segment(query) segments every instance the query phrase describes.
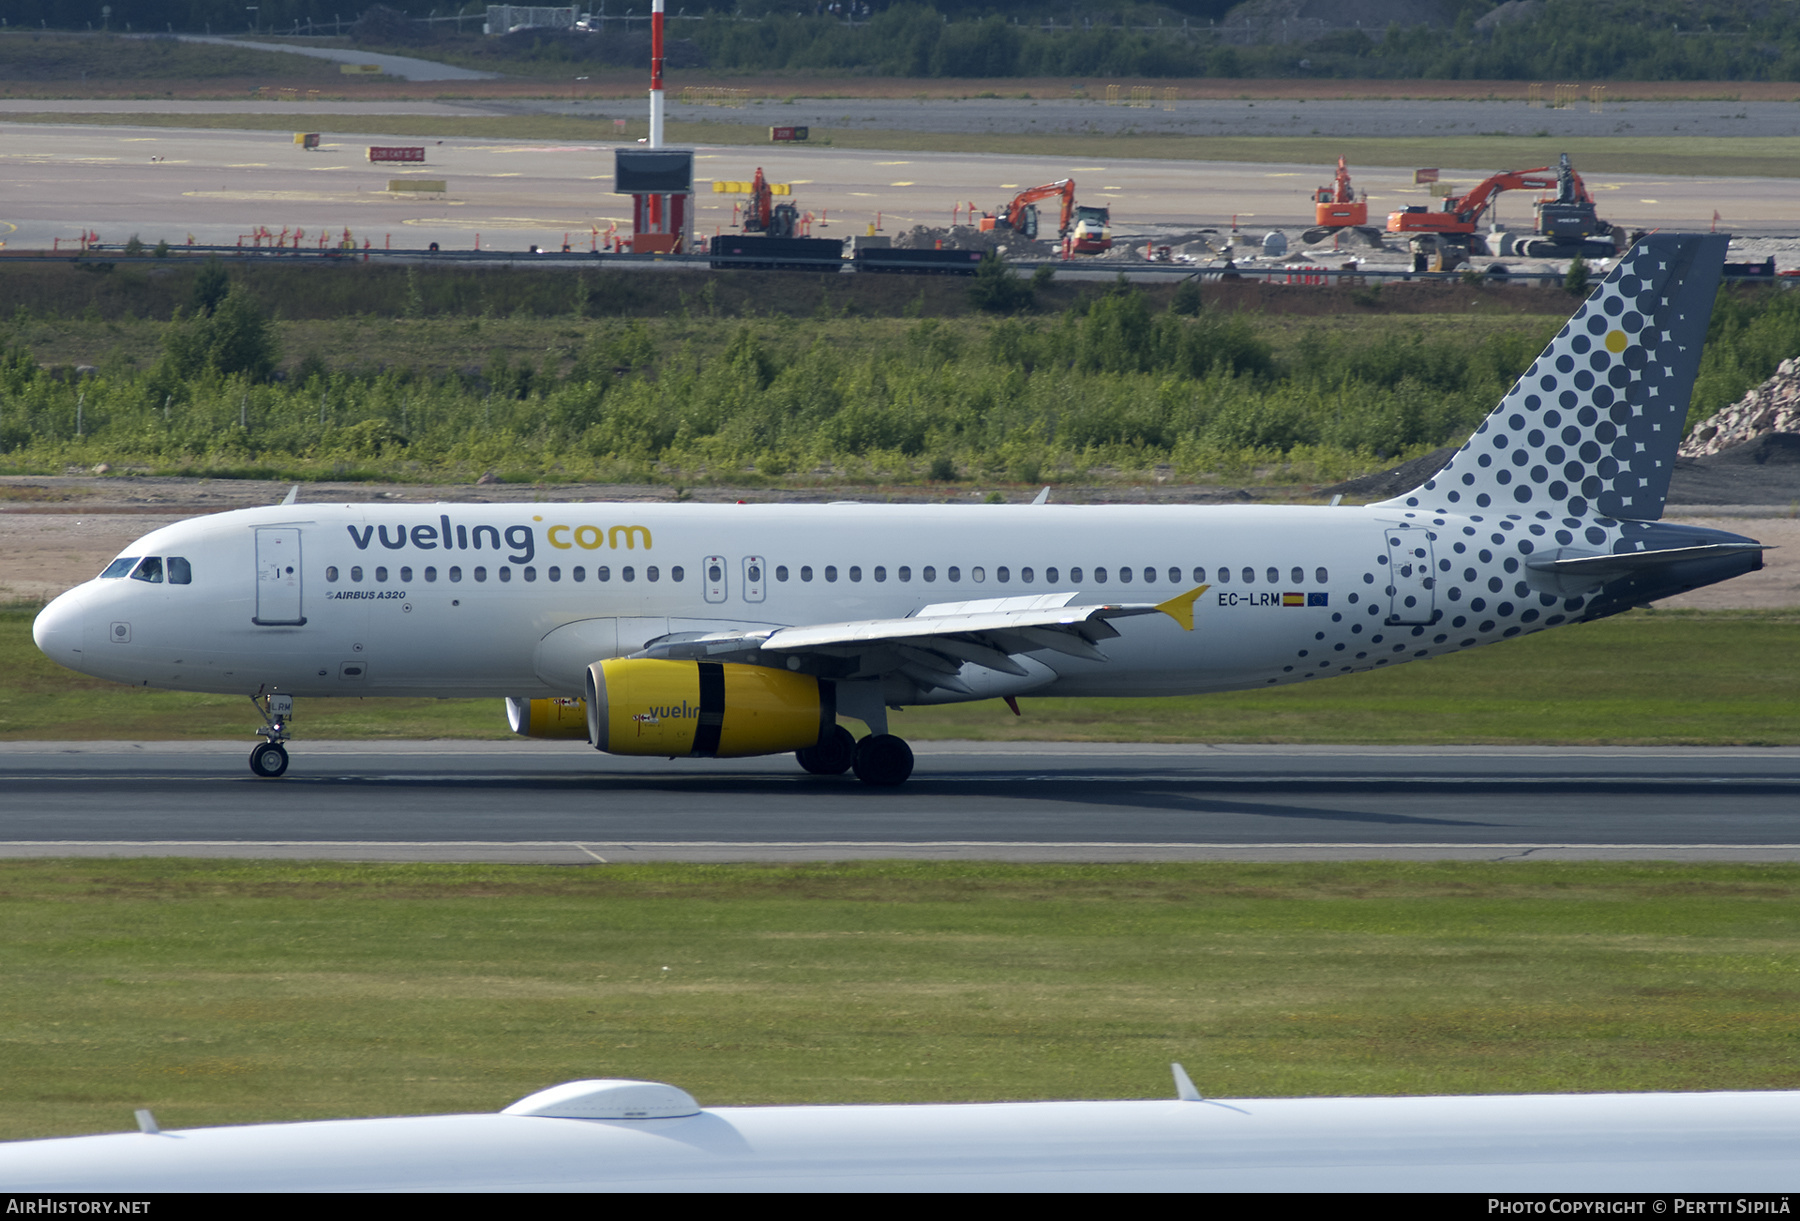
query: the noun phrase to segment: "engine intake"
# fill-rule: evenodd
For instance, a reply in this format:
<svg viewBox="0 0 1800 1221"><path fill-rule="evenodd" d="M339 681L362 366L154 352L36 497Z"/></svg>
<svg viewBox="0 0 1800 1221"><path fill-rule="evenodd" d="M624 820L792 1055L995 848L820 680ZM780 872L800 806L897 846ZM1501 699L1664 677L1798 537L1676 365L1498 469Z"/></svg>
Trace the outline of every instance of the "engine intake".
<svg viewBox="0 0 1800 1221"><path fill-rule="evenodd" d="M781 753L817 745L836 725L835 684L808 675L744 664L650 659L610 659L589 666L587 682L587 739L599 750L622 755L736 757Z"/></svg>

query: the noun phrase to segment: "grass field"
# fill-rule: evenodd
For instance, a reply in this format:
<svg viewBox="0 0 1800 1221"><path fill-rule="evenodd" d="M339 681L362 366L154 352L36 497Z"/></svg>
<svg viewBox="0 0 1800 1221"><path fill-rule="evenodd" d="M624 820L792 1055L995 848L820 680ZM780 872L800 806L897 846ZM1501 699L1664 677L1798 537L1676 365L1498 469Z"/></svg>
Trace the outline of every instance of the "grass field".
<svg viewBox="0 0 1800 1221"><path fill-rule="evenodd" d="M1800 137L1571 137L1493 135L1405 138L1272 137L1185 137L1131 132L1098 134L947 133L813 126L811 147L1055 157L1065 159L1138 159L1327 165L1341 155L1357 166L1410 167L1425 162L1456 168L1543 164L1565 150L1583 172L1714 177L1800 177ZM442 138L580 140L613 143L621 138L609 121L550 115L467 117L407 115L308 115L297 106L294 113L230 115L36 112L7 114L6 123L52 123L97 126L328 132L337 135L376 135ZM767 146L767 128L723 122L668 121L665 132L670 143L725 146ZM645 121L632 119L624 138L643 135Z"/></svg>
<svg viewBox="0 0 1800 1221"><path fill-rule="evenodd" d="M131 1108L150 1105L164 1127L373 1114L494 1110L541 1086L578 1077L648 1077L683 1085L706 1105L1170 1096L1168 1061L1181 1060L1210 1097L1800 1088L1800 867L1790 865L1402 864L1075 866L937 864L525 867L162 861L0 862L0 1032L8 1072L0 1083L0 1139L131 1128Z"/></svg>
<svg viewBox="0 0 1800 1221"><path fill-rule="evenodd" d="M908 710L892 719L893 732L921 742L934 739L1409 744L1526 743L1604 744L1793 745L1800 737L1800 612L1639 612L1384 671L1274 690L1160 699L1021 699L1024 716L1016 719L997 701ZM244 697L193 695L134 688L74 674L43 658L30 639L31 608L0 610L0 740L245 739L256 722ZM299 700L295 722L303 750L305 739L508 738L502 703L496 700Z"/></svg>

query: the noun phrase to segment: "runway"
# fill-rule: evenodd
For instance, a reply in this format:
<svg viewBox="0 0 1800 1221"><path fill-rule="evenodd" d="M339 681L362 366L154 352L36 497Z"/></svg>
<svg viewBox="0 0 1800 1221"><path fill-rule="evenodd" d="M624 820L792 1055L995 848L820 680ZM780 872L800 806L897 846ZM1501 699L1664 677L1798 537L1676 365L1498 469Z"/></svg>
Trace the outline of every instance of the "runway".
<svg viewBox="0 0 1800 1221"><path fill-rule="evenodd" d="M991 859L1053 861L1553 859L1800 860L1800 749L1476 747L1408 748L1059 744L919 743L916 775L899 791L870 791L851 779L806 777L788 757L734 761L642 760L597 755L579 744L483 742L297 742L287 778L260 782L246 770L247 743L0 743L0 791L7 793L0 856L208 856L589 864L665 860Z"/></svg>

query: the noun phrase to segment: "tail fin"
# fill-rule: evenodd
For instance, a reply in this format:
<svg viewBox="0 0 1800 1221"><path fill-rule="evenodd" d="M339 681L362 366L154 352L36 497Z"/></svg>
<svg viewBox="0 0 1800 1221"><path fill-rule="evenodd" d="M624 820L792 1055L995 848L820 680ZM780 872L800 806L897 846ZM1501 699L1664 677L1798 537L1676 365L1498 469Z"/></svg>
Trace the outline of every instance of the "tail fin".
<svg viewBox="0 0 1800 1221"><path fill-rule="evenodd" d="M1457 513L1480 509L1549 511L1559 516L1601 516L1653 521L1662 515L1729 238L1723 234L1653 234L1633 246L1446 467L1420 487L1382 504Z"/></svg>

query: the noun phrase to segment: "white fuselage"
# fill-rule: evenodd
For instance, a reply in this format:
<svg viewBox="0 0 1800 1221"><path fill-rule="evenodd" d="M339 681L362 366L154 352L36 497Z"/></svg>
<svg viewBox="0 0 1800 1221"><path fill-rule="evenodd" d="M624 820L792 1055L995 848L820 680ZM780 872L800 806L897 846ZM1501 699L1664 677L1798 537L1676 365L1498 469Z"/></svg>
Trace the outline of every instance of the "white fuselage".
<svg viewBox="0 0 1800 1221"><path fill-rule="evenodd" d="M201 517L149 533L121 554L185 558L191 583L151 583L127 576L93 580L59 597L40 617L35 636L49 656L82 672L139 686L218 693L460 697L581 695L586 665L670 633L900 618L936 603L1077 590L1076 603L1156 603L1203 584L1191 633L1163 614L1117 621L1120 638L1101 641L1104 662L1046 650L1027 657L1028 678L964 667L974 694L1159 695L1252 688L1387 666L1562 622L1558 599L1529 592L1519 580L1519 542L1544 527L1528 519L1467 521L1389 508L578 504L287 505ZM1427 580L1433 553L1467 571L1470 581ZM1417 544L1422 558L1402 581L1389 558ZM938 689L888 702L935 702L972 696Z"/></svg>

